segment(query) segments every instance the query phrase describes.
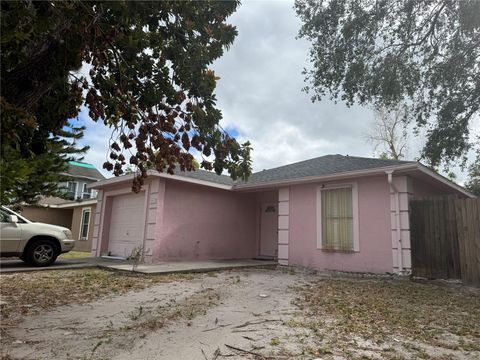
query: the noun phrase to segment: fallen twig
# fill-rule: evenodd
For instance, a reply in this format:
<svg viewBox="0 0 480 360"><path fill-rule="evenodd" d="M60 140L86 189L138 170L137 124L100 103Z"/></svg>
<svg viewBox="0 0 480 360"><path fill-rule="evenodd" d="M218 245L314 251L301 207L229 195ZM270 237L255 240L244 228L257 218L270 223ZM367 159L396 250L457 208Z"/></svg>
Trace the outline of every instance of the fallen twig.
<svg viewBox="0 0 480 360"><path fill-rule="evenodd" d="M257 321L248 321L243 324L234 327L232 327L236 329L252 325L256 325L268 322L283 322L283 320L277 319L263 319L265 320Z"/></svg>
<svg viewBox="0 0 480 360"><path fill-rule="evenodd" d="M258 353L243 349L226 344L225 345L225 346L233 350L234 350L245 353L253 355L257 357L263 358L264 359L266 357Z"/></svg>
<svg viewBox="0 0 480 360"><path fill-rule="evenodd" d="M233 324L222 324L224 325L219 325L213 328L208 329L201 331L203 332L207 332L215 330L219 328L226 327L231 325Z"/></svg>
<svg viewBox="0 0 480 360"><path fill-rule="evenodd" d="M91 355L90 353L90 358L88 359L92 359L96 350L103 344L103 341L99 341L94 347L92 350Z"/></svg>
<svg viewBox="0 0 480 360"><path fill-rule="evenodd" d="M247 329L243 330L233 330L230 332L235 333L250 332L254 332L263 331L260 329Z"/></svg>

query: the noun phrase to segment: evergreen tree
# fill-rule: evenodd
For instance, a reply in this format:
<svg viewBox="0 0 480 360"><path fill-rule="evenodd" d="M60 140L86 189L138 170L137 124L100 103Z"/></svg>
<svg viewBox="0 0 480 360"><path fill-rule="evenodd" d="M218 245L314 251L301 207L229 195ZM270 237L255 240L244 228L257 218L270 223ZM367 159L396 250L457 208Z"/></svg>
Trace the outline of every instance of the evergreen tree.
<svg viewBox="0 0 480 360"><path fill-rule="evenodd" d="M24 203L33 204L37 202L41 196L64 196L64 192L58 188L58 182L68 180L62 174L68 170L68 160L81 160L81 155L87 151L88 147L79 148L75 141L83 137L83 127L77 127L67 124L57 135L49 137L44 143L45 149L38 153L31 151L26 154L20 154L19 150L2 143L0 163L0 178L1 184L0 200L3 205Z"/></svg>

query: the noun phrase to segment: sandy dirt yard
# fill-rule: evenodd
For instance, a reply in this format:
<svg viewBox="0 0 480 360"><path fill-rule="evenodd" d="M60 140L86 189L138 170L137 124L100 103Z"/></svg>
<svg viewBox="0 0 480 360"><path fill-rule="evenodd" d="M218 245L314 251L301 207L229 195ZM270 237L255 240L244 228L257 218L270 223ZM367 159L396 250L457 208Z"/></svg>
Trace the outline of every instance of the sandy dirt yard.
<svg viewBox="0 0 480 360"><path fill-rule="evenodd" d="M411 282L404 280L338 278L281 270L254 269L193 275L144 277L93 270L58 271L40 275L2 275L2 358L7 359L263 359L480 359L480 290L451 285ZM38 290L34 297L26 297L30 306L24 307L17 303L28 295L17 289L23 284ZM55 294L55 285L71 288L61 292L62 300L52 300Z"/></svg>

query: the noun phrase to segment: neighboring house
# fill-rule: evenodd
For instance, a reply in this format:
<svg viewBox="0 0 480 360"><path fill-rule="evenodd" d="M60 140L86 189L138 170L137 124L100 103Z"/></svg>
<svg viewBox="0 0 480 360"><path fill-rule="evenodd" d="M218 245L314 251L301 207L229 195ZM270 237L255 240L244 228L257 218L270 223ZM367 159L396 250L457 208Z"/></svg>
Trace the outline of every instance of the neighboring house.
<svg viewBox="0 0 480 360"><path fill-rule="evenodd" d="M64 189L67 193L71 200L75 200L96 198L96 191L88 187L88 185L105 178L93 165L86 163L74 161L70 161L67 172L62 174L63 175L69 177L68 181L59 183L59 188Z"/></svg>
<svg viewBox="0 0 480 360"><path fill-rule="evenodd" d="M233 182L229 177L200 170L172 175L151 171L140 194L130 192L133 174L101 181L90 186L98 190L98 203L95 214L92 251L95 256L106 255L128 257L134 248L143 247L148 262L172 260L261 258L278 259L279 264L311 267L315 269L381 273L409 273L411 265L408 200L432 195L453 194L463 197L474 197L464 189L417 162L386 160L337 155L329 155L255 173L247 182Z"/></svg>
<svg viewBox="0 0 480 360"><path fill-rule="evenodd" d="M26 205L22 206L22 215L32 221L57 225L66 227L71 229L73 239L77 240L75 244L74 251L79 251L90 252L92 248L92 238L93 232L92 215L96 210L96 199L92 199L83 201L68 201L64 199L56 198L45 198L35 205Z"/></svg>
<svg viewBox="0 0 480 360"><path fill-rule="evenodd" d="M77 240L74 250L90 252L92 248L92 238L93 232L92 215L96 210L96 198L97 192L87 187L87 185L105 179L104 177L93 165L79 162L69 162L69 168L67 173L62 174L72 178L67 182L59 183L59 188L68 189L72 200L68 200L55 197L49 197L41 199L36 205L23 205L22 215L32 221L40 222L62 226L69 228L72 232L73 238Z"/></svg>

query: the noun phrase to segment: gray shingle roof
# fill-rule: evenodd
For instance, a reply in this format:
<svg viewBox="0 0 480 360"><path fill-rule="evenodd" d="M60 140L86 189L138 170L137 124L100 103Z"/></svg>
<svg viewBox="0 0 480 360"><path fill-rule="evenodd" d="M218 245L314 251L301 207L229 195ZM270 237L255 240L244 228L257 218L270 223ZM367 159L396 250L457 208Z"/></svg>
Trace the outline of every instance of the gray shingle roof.
<svg viewBox="0 0 480 360"><path fill-rule="evenodd" d="M373 169L383 167L415 163L412 161L406 161L388 160L350 156L338 155L328 155L307 160L275 168L254 173L247 182L239 181L233 181L228 175L218 175L213 172L203 170L199 170L192 172L184 172L178 171L175 175L207 181L224 185L249 185L307 177L316 176L323 176L352 171Z"/></svg>
<svg viewBox="0 0 480 360"><path fill-rule="evenodd" d="M73 177L80 177L100 180L106 179L93 165L79 162L71 161L68 167L67 174Z"/></svg>
<svg viewBox="0 0 480 360"><path fill-rule="evenodd" d="M268 182L294 179L299 178L315 176L323 176L346 172L361 170L365 170L383 167L415 163L411 161L406 161L388 160L338 155L328 155L307 160L275 168L254 173L247 182L242 184L249 185Z"/></svg>
<svg viewBox="0 0 480 360"><path fill-rule="evenodd" d="M232 186L234 183L230 176L224 175L217 175L216 173L209 171L199 169L194 171L186 171L184 172L179 170L175 172L175 175L193 179L206 181L215 183L223 185Z"/></svg>
<svg viewBox="0 0 480 360"><path fill-rule="evenodd" d="M43 197L38 201L38 205L47 205L45 206L52 205L57 205L71 202L75 202L73 201L72 201L57 197Z"/></svg>

